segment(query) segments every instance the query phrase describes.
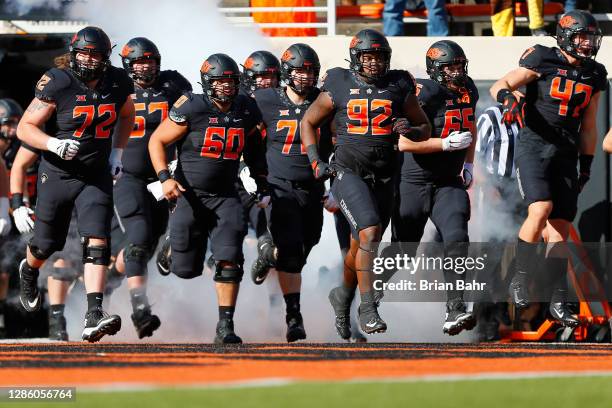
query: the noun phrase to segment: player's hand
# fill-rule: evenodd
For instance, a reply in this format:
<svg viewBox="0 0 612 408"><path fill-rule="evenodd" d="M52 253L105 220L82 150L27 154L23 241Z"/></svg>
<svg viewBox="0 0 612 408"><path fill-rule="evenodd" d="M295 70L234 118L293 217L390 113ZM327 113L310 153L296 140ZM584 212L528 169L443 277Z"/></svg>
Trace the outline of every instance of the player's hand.
<svg viewBox="0 0 612 408"><path fill-rule="evenodd" d="M173 179L168 179L162 183L162 190L165 198L169 201L174 200L181 196L185 189L180 183Z"/></svg>
<svg viewBox="0 0 612 408"><path fill-rule="evenodd" d="M13 210L13 216L16 226L18 230L21 234L25 234L31 232L34 226L34 221L33 217L35 212L30 208L25 205Z"/></svg>
<svg viewBox="0 0 612 408"><path fill-rule="evenodd" d="M71 160L77 155L79 148L80 144L77 140L65 139L61 140L53 137L50 137L47 142L47 149L52 152L59 156L62 160Z"/></svg>
<svg viewBox="0 0 612 408"><path fill-rule="evenodd" d="M331 191L329 191L324 194L323 199L323 204L325 209L329 212L334 213L338 211L339 210L339 206L337 202L333 196Z"/></svg>
<svg viewBox="0 0 612 408"><path fill-rule="evenodd" d="M510 124L517 123L520 127L524 126L522 105L517 98L513 93L508 93L504 98L502 106L502 122L507 125L512 125Z"/></svg>
<svg viewBox="0 0 612 408"><path fill-rule="evenodd" d="M113 148L110 155L109 160L110 171L112 176L114 180L118 180L121 176L123 172L122 160L123 148Z"/></svg>
<svg viewBox="0 0 612 408"><path fill-rule="evenodd" d="M239 173L239 177L245 190L250 194L255 194L257 191L257 184L254 178L250 174L250 170L248 166L244 166Z"/></svg>
<svg viewBox="0 0 612 408"><path fill-rule="evenodd" d="M319 160L311 163L313 170L314 176L316 180L325 180L331 177L335 176L335 172L333 168L329 164Z"/></svg>
<svg viewBox="0 0 612 408"><path fill-rule="evenodd" d="M260 176L256 182L256 203L257 207L263 209L267 208L270 203L271 199L270 189L267 180L266 176Z"/></svg>
<svg viewBox="0 0 612 408"><path fill-rule="evenodd" d="M466 190L467 190L472 186L473 180L473 167L474 167L473 163L464 163L462 174L463 185Z"/></svg>
<svg viewBox="0 0 612 408"><path fill-rule="evenodd" d="M410 124L406 118L398 118L394 121L393 126L393 132L401 136L405 136L406 135L410 132L411 128Z"/></svg>
<svg viewBox="0 0 612 408"><path fill-rule="evenodd" d="M471 145L472 141L472 136L471 132L467 131L453 131L446 138L442 139L442 151L451 151L462 150L467 148Z"/></svg>

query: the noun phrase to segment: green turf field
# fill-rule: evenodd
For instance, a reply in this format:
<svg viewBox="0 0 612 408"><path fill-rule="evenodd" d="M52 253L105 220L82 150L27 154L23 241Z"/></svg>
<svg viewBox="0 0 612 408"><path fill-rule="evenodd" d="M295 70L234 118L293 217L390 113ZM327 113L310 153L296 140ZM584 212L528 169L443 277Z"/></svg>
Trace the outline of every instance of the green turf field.
<svg viewBox="0 0 612 408"><path fill-rule="evenodd" d="M294 408L345 407L350 408L369 407L400 407L437 408L448 407L487 408L515 407L526 408L537 407L572 408L579 407L583 408L612 407L612 377L565 377L515 380L491 380L359 383L300 383L284 386L194 389L143 391L125 391L90 393L77 391L77 401L66 403L8 403L1 406L40 407L96 407L105 408L138 407L154 408L163 407L178 407L269 408L273 407Z"/></svg>

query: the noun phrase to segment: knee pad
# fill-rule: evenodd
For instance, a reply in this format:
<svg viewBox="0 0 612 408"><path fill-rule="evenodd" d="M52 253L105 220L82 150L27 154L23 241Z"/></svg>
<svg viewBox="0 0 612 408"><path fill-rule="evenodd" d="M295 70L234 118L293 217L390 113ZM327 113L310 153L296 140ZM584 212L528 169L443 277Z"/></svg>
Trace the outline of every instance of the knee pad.
<svg viewBox="0 0 612 408"><path fill-rule="evenodd" d="M68 267L54 267L51 274L54 279L59 281L70 282L74 281L77 278L78 274L75 269Z"/></svg>
<svg viewBox="0 0 612 408"><path fill-rule="evenodd" d="M216 282L225 283L237 283L241 282L244 271L242 265L238 265L234 264L229 266L222 267L220 263L217 263L213 280Z"/></svg>
<svg viewBox="0 0 612 408"><path fill-rule="evenodd" d="M148 261L150 253L149 248L146 246L140 245L128 244L124 251L124 258L125 262L131 261L140 262L146 263Z"/></svg>
<svg viewBox="0 0 612 408"><path fill-rule="evenodd" d="M107 245L89 246L89 239L85 238L83 241L83 255L82 260L83 264L90 263L96 265L102 265L106 266L110 264L110 250Z"/></svg>
<svg viewBox="0 0 612 408"><path fill-rule="evenodd" d="M280 271L288 273L301 273L302 268L305 264L305 259L302 257L285 257L277 260L277 267Z"/></svg>
<svg viewBox="0 0 612 408"><path fill-rule="evenodd" d="M30 253L36 258L40 260L47 260L55 251L55 249L51 248L40 248L32 244L29 245L30 251Z"/></svg>

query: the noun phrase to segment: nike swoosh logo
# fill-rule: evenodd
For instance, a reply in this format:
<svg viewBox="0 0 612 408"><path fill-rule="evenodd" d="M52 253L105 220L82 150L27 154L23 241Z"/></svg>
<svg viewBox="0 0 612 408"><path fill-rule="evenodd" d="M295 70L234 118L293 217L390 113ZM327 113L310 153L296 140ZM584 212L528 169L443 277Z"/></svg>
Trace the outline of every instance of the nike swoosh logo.
<svg viewBox="0 0 612 408"><path fill-rule="evenodd" d="M243 119L233 119L233 122L238 122L242 120Z"/></svg>
<svg viewBox="0 0 612 408"><path fill-rule="evenodd" d="M160 95L164 92L161 92L157 93L153 93L154 98L155 97Z"/></svg>
<svg viewBox="0 0 612 408"><path fill-rule="evenodd" d="M104 95L100 96L103 98L101 99L105 99L110 96L110 92L109 94Z"/></svg>
<svg viewBox="0 0 612 408"><path fill-rule="evenodd" d="M38 305L40 298L41 297L37 297L35 301L33 302L29 301L27 302L30 308L34 308Z"/></svg>
<svg viewBox="0 0 612 408"><path fill-rule="evenodd" d="M389 90L378 90L378 92L379 94L387 92Z"/></svg>
<svg viewBox="0 0 612 408"><path fill-rule="evenodd" d="M369 322L371 323L367 323L366 326L370 328L372 328L376 326L376 322Z"/></svg>

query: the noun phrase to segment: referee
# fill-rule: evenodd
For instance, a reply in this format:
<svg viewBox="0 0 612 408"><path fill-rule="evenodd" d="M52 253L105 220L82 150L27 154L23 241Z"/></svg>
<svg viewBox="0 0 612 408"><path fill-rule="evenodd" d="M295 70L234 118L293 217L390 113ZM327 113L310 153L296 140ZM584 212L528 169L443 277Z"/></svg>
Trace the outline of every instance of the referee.
<svg viewBox="0 0 612 408"><path fill-rule="evenodd" d="M476 152L479 168L484 169L481 182L476 185L480 190L477 196L483 220L494 219L504 221L495 223L495 230L482 230L481 241L493 243L498 251L489 254L489 261L496 260L496 262L489 262L491 268L485 279L490 281L492 298L477 304L475 308L479 324L478 333L480 341L494 341L499 339L499 330L500 322L510 327L511 323L508 313L508 302L499 302L499 294L504 293L507 286L501 277L509 275L507 271L514 254L506 253L503 243L513 241L524 216L526 209L519 191L514 160L515 147L520 128L519 123L504 124L502 120L502 105L496 104L486 109L479 117L477 123L477 131ZM493 224L482 223L489 226Z"/></svg>

